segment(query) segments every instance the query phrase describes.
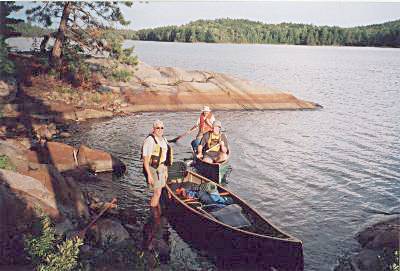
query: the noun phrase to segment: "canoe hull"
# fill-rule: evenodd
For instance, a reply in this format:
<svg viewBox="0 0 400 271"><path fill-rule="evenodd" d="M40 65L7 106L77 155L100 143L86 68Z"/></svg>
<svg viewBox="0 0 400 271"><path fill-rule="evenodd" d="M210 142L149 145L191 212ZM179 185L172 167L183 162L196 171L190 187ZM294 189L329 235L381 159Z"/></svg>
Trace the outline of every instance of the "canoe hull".
<svg viewBox="0 0 400 271"><path fill-rule="evenodd" d="M273 231L281 233L286 238L279 238L273 237L263 234L256 234L243 230L234 228L210 218L184 203L180 198L175 195L163 198L168 216L172 223L178 227L177 232L182 233L187 240L191 243L195 242L200 247L209 250L221 260L230 263L238 262L239 265L245 263L254 263L260 266L272 266L281 270L301 271L304 270L303 254L302 242L301 241L282 232L263 218L251 208L238 198L232 194L236 199L235 201L241 205L244 211L249 212L253 212L258 219L257 223L261 224L266 228L270 227ZM167 184L167 191L173 194L173 189ZM227 190L221 187L225 192Z"/></svg>
<svg viewBox="0 0 400 271"><path fill-rule="evenodd" d="M217 183L221 184L221 183L226 181L226 178L230 171L231 171L231 167L228 160L220 164L218 163L207 163L199 159L195 158L193 166L200 174L209 179Z"/></svg>
<svg viewBox="0 0 400 271"><path fill-rule="evenodd" d="M243 264L247 266L253 264L260 267L273 266L281 270L300 271L304 270L302 242L286 242L279 240L257 237L231 230L206 220L176 205L171 205L168 209L169 217L173 217L174 225L181 228L177 232L186 234L185 241L192 242L196 242L198 247L209 250L216 255L225 267L228 265L239 266Z"/></svg>

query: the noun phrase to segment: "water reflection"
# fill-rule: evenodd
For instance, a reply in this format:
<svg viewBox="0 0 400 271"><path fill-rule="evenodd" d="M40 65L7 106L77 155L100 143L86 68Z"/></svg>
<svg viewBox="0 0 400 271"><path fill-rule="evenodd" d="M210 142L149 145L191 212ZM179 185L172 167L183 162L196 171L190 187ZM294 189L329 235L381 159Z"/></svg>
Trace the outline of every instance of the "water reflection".
<svg viewBox="0 0 400 271"><path fill-rule="evenodd" d="M142 248L143 254L149 264L150 268L156 268L160 264L168 264L170 260L171 247L170 236L167 219L164 215L160 215L156 209L152 207L151 214L146 222L143 227L143 233Z"/></svg>

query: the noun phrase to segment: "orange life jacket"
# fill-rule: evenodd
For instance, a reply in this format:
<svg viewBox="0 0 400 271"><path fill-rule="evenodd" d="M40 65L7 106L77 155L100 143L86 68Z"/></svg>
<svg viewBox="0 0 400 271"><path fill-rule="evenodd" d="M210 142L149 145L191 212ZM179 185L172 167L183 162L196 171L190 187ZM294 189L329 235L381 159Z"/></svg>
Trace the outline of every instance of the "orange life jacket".
<svg viewBox="0 0 400 271"><path fill-rule="evenodd" d="M206 119L210 120L212 117L212 113L210 113L205 117L204 114L201 114L200 117L200 121L199 128L202 133L206 133L207 132L212 131L212 126L207 123L206 120Z"/></svg>

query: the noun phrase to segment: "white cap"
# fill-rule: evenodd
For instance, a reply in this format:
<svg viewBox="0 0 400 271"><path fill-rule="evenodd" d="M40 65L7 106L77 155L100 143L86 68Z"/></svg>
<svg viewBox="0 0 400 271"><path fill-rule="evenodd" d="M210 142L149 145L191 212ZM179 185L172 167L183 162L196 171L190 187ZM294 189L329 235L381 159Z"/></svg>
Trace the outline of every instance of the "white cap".
<svg viewBox="0 0 400 271"><path fill-rule="evenodd" d="M216 120L213 122L213 127L216 127L217 126L221 128L222 126L220 121Z"/></svg>

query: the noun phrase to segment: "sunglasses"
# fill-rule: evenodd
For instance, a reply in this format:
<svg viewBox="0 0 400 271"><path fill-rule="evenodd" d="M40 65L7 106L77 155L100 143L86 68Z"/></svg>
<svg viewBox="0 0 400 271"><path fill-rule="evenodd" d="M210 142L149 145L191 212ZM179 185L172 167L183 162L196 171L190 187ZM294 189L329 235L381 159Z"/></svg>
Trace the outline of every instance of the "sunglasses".
<svg viewBox="0 0 400 271"><path fill-rule="evenodd" d="M164 127L155 127L155 129L164 129Z"/></svg>

